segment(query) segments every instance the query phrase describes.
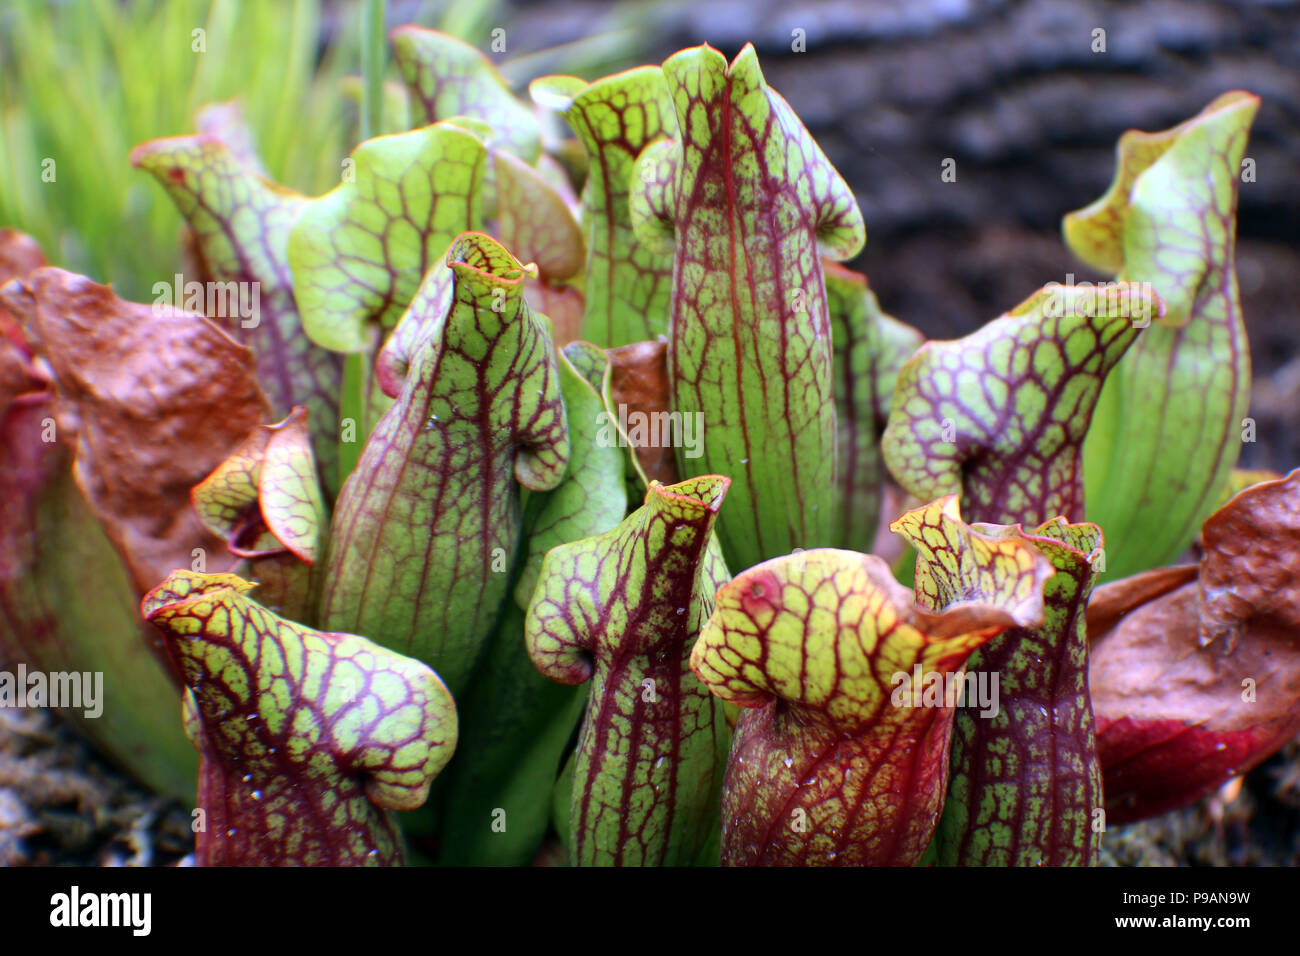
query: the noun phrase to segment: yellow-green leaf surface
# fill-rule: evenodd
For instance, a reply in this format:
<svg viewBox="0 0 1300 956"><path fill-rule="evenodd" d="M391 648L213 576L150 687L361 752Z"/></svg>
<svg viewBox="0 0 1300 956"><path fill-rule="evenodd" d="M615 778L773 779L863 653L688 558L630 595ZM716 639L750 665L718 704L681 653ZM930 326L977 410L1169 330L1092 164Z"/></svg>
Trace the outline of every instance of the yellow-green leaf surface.
<svg viewBox="0 0 1300 956"><path fill-rule="evenodd" d="M425 803L432 781L451 757L457 737L456 709L448 691L431 669L355 635L320 632L277 617L247 596L253 585L234 575L176 571L143 599L142 614L160 629L187 686L185 724L201 756L197 807L204 812L205 827L196 830L196 862L200 865L394 865L401 862L403 849L393 810L412 810Z"/></svg>
<svg viewBox="0 0 1300 956"><path fill-rule="evenodd" d="M496 236L520 261L537 265L537 282L529 283L525 293L532 308L548 315L552 322L557 344L562 346L579 337L583 297L582 286L586 247L583 231L563 191L554 184L543 170L529 166L509 152L497 149L492 152L493 183L496 212Z"/></svg>
<svg viewBox="0 0 1300 956"><path fill-rule="evenodd" d="M552 549L545 558L525 624L528 651L536 667L550 679L570 686L592 681L587 710L574 759L568 821L574 862L580 865L684 865L690 863L709 837L719 771L719 739L727 733L722 711L688 667L689 652L712 600L704 570L712 530L729 481L721 476L706 476L669 486L651 483L644 506L606 533Z"/></svg>
<svg viewBox="0 0 1300 956"><path fill-rule="evenodd" d="M1088 643L1085 612L1095 575L1092 562L1101 554L1102 534L1095 524L1069 524L1058 518L1030 532L1015 526L974 525L974 530L988 537L1024 540L1050 560L1055 571L1044 587L1044 622L1038 627L1014 627L997 636L973 653L967 664L968 686L973 689L955 715L947 797L936 839L938 864L976 866L1056 866L1097 864L1101 843L1102 782L1088 683Z"/></svg>
<svg viewBox="0 0 1300 956"><path fill-rule="evenodd" d="M700 422L703 446L676 448L681 475L728 474L733 482L727 511L718 526L728 564L743 568L783 552L829 544L834 539L835 417L831 330L821 262L823 256L842 260L857 253L865 241L865 228L853 195L785 101L766 85L753 47L747 45L732 64L708 46L678 52L662 65L680 128L679 139L651 144L636 162L630 201L633 224L642 243L674 253L674 276L668 337L672 411Z"/></svg>
<svg viewBox="0 0 1300 956"><path fill-rule="evenodd" d="M561 282L575 278L582 273L586 250L581 228L561 193L550 184L542 173L507 152L494 151L493 162L496 175L497 231L500 240L520 261L535 263L538 268L538 278L544 281Z"/></svg>
<svg viewBox="0 0 1300 956"><path fill-rule="evenodd" d="M550 817L551 797L563 756L585 707L587 688L556 684L539 673L530 661L525 642L524 617L546 553L553 547L608 531L623 519L626 509L623 450L596 440L603 405L596 390L607 359L599 348L579 341L558 354L558 369L570 435L570 455L565 477L553 491L530 494L523 518L523 552L516 576L513 602L507 601L502 621L460 704L463 759L452 764L438 861L452 865L527 865L541 846ZM596 380L594 384L570 361L570 355Z"/></svg>
<svg viewBox="0 0 1300 956"><path fill-rule="evenodd" d="M247 576L259 585L259 602L278 614L309 625L315 623L315 606L321 575L314 571L323 550L323 539L328 517L322 497L308 433L308 411L300 405L281 423L259 426L231 456L191 491L191 497L204 527L226 540L231 552L250 559Z"/></svg>
<svg viewBox="0 0 1300 956"><path fill-rule="evenodd" d="M1121 284L1108 290L1047 285L1014 309L961 340L928 342L907 361L899 375L882 444L885 463L901 487L923 500L959 493L968 520L1038 526L1058 516L1080 520L1084 509L1084 482L1079 453L1104 379L1161 307L1159 297L1140 284Z"/></svg>
<svg viewBox="0 0 1300 956"><path fill-rule="evenodd" d="M1194 118L1161 133L1128 132L1119 140L1117 170L1109 191L1095 203L1064 217L1064 234L1072 250L1092 267L1117 273L1120 280L1149 284L1167 303L1165 322L1147 330L1105 383L1085 446L1087 518L1105 528L1108 548L1107 570L1117 578L1176 560L1220 501L1239 455L1250 390L1250 358L1234 265L1237 195L1248 135L1260 99L1241 91L1222 94Z"/></svg>
<svg viewBox="0 0 1300 956"><path fill-rule="evenodd" d="M316 563L325 512L307 436L307 410L299 405L282 423L259 426L246 442L190 493L203 523L212 532L227 538L234 553L247 557L259 556L270 551L288 550L306 564Z"/></svg>
<svg viewBox="0 0 1300 956"><path fill-rule="evenodd" d="M481 227L481 189L487 152L482 140L461 126L444 122L407 132L364 141L351 154L341 184L323 196L305 203L290 231L287 250L297 302L307 335L324 348L348 353L369 352L402 315L428 271L458 235Z"/></svg>
<svg viewBox="0 0 1300 956"><path fill-rule="evenodd" d="M728 762L722 800L722 861L724 865L914 865L931 839L946 788L953 698L927 692L930 684L948 685L973 651L1010 626L1035 626L1043 621L1042 584L1051 573L1051 565L1024 541L991 539L962 524L953 496L905 514L893 527L910 529L909 539L919 542L916 597L894 579L883 559L855 552L821 549L776 558L742 572L718 592L716 609L703 629L691 657L691 666L714 694L743 708Z"/></svg>

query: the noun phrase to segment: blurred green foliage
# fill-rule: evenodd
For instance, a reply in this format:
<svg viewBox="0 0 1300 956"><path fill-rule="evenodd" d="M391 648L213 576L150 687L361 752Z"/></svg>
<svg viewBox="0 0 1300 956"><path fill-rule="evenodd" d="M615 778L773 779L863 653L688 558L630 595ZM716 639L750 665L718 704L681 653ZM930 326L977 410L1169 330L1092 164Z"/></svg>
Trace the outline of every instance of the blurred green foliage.
<svg viewBox="0 0 1300 956"><path fill-rule="evenodd" d="M237 98L270 178L302 192L319 195L337 183L342 161L358 138L361 3L350 0L3 0L0 4L0 223L35 236L51 263L111 283L125 297L150 302L153 283L168 280L180 269L180 216L155 183L130 167L130 149L147 139L193 133L193 113L205 104ZM562 46L538 49L525 38L497 66L520 89L534 76L559 70L593 77L631 65L644 50L652 5L627 1L609 6L597 32ZM389 26L409 22L444 30L484 49L504 13L498 0L433 0L400 4L389 1ZM401 88L389 82L382 132L408 128ZM397 80L389 58L386 78Z"/></svg>
<svg viewBox="0 0 1300 956"><path fill-rule="evenodd" d="M0 6L0 226L11 226L36 237L52 263L111 283L126 297L150 301L153 282L166 281L179 269L180 216L155 183L129 166L130 149L146 139L192 133L194 111L207 103L238 98L271 179L314 195L331 188L356 137L356 105L342 92L343 77L359 69L360 4L291 0L10 0ZM485 32L497 5L483 2L424 3L405 19L463 35Z"/></svg>

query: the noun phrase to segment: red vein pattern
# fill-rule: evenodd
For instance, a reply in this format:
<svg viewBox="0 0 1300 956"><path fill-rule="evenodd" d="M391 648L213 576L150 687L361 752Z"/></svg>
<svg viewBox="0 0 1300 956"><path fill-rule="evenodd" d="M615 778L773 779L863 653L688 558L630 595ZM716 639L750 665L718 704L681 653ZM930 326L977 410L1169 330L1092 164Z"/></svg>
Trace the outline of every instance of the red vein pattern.
<svg viewBox="0 0 1300 956"><path fill-rule="evenodd" d="M885 462L902 487L923 500L958 492L970 521L1038 526L1058 516L1082 521L1084 488L1080 452L1104 379L1137 337L1143 320L1159 313L1163 303L1147 286L1120 282L1112 295L1081 287L1047 286L1004 315L961 340L928 342L907 361L899 375L882 444Z"/></svg>
<svg viewBox="0 0 1300 956"><path fill-rule="evenodd" d="M521 533L519 486L540 492L557 486L566 471L569 452L566 418L551 337L544 318L536 317L523 301L524 269L498 242L480 233L465 233L448 250L445 268L433 269L400 325L425 332L411 336L420 343L403 381L400 396L378 424L341 493L335 514L321 616L323 626L361 634L430 664L457 693L497 621ZM444 313L423 311L445 302Z"/></svg>
<svg viewBox="0 0 1300 956"><path fill-rule="evenodd" d="M1092 565L1103 543L1100 528L1090 524L1071 525L1059 518L1031 532L1008 526L974 525L981 534L1025 540L1052 562L1055 572L1044 587L1045 620L1038 628L1010 628L973 653L967 667L988 688L994 679L996 694L977 703L968 699L955 716L948 793L936 839L938 864L974 866L1082 866L1097 864L1104 827L1101 769L1097 754L1092 707L1088 690L1088 644L1084 612L1095 576Z"/></svg>
<svg viewBox="0 0 1300 956"><path fill-rule="evenodd" d="M454 36L412 25L405 25L392 30L390 38L398 68L411 92L418 101L426 122L431 123L459 116L479 118L491 125L494 146L500 145L530 164L537 160L541 149L540 133L537 121L529 107L513 96L505 80L482 52Z"/></svg>
<svg viewBox="0 0 1300 956"><path fill-rule="evenodd" d="M283 422L259 426L231 456L192 490L191 497L200 519L209 530L225 538L232 552L250 560L246 576L257 583L259 602L278 614L307 625L315 625L318 593L322 577L317 566L327 517L310 443L307 410L298 405Z"/></svg>
<svg viewBox="0 0 1300 956"><path fill-rule="evenodd" d="M743 568L776 554L831 543L835 461L835 420L831 337L821 257L848 258L864 245L865 229L853 195L783 99L767 87L751 45L729 67L720 53L707 47L682 51L663 65L682 138L650 145L639 157L631 201L633 221L641 240L676 252L669 332L669 368L674 411L703 414L702 456L690 459L678 448L680 474L725 473L733 477L730 505L718 528L728 563Z"/></svg>
<svg viewBox="0 0 1300 956"><path fill-rule="evenodd" d="M676 116L662 69L648 66L617 73L589 84L574 77L549 77L536 80L530 88L536 101L560 107L587 155L588 173L582 192L582 223L587 236L586 305L581 334L609 349L659 337L667 331L673 264L671 250L657 250L638 239L632 221L629 202L635 161L643 149L654 140L677 137Z"/></svg>
<svg viewBox="0 0 1300 956"><path fill-rule="evenodd" d="M427 667L354 635L319 632L278 618L245 596L252 585L233 575L207 575L177 571L144 598L142 614L161 629L189 689L185 699L185 726L201 757L197 807L204 815L196 830L196 863L201 866L389 866L402 862L401 836L392 810L413 810L425 802L433 779L452 756L457 732L454 704L445 687Z"/></svg>
<svg viewBox="0 0 1300 956"><path fill-rule="evenodd" d="M718 592L716 610L703 629L691 658L692 668L718 697L744 708L733 740L722 795L722 865L911 865L918 861L934 833L947 781L953 703L900 694L900 674L910 679L918 667L927 676L946 680L960 672L969 654L1008 627L1042 622L1042 586L1051 566L1026 542L989 540L962 525L951 497L904 515L931 545L918 558L918 578L933 586L935 603L919 591L916 601L876 556L824 548L774 559L742 572Z"/></svg>
<svg viewBox="0 0 1300 956"><path fill-rule="evenodd" d="M570 686L592 681L586 716L576 750L569 819L575 860L579 865L683 865L691 862L707 837L725 722L713 699L691 672L688 661L690 647L709 608L710 585L708 552L712 529L730 481L722 476L706 476L666 487L652 481L643 506L608 533L551 549L544 562L524 627L529 654L537 668L548 678Z"/></svg>
<svg viewBox="0 0 1300 956"><path fill-rule="evenodd" d="M250 155L237 126L224 122L219 136L208 134L153 140L137 146L131 153L131 163L156 177L192 229L200 275L185 278L205 282L255 284L258 288L259 313L252 328L241 315L208 316L255 353L258 380L270 400L273 417L283 418L299 403L309 408L313 446L322 477L332 486L337 469L338 396L342 380L342 357L317 346L305 335L296 305L287 255L288 231L305 198L266 179ZM208 111L199 116L203 126L215 121Z"/></svg>
<svg viewBox="0 0 1300 956"><path fill-rule="evenodd" d="M570 436L570 459L564 480L552 491L530 495L523 514L524 531L512 591L495 634L458 703L462 721L461 750L473 757L454 764L447 783L438 857L441 865L528 865L535 857L551 822L551 797L559 770L586 705L587 688L557 685L538 672L526 652L525 617L546 553L554 547L606 532L621 523L627 511L623 448L597 440L603 406L598 393L608 361L606 352L587 342L574 342L556 355Z"/></svg>

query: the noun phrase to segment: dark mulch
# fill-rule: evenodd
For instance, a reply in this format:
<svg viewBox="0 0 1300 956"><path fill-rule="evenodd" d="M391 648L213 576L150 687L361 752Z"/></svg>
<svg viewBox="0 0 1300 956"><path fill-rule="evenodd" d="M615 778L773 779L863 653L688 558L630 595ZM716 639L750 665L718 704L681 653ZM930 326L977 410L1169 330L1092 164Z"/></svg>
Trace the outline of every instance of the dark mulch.
<svg viewBox="0 0 1300 956"><path fill-rule="evenodd" d="M63 865L120 866L176 865L193 852L189 813L177 804L148 794L93 752L74 730L47 711L0 709L0 865L58 866Z"/></svg>

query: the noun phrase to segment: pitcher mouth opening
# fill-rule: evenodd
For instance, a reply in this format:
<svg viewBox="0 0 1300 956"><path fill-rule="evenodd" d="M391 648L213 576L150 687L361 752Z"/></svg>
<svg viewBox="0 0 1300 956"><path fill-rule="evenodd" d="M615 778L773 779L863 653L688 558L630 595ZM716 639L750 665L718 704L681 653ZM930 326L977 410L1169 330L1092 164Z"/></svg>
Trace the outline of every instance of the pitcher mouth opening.
<svg viewBox="0 0 1300 956"><path fill-rule="evenodd" d="M729 477L718 475L702 475L681 481L671 485L665 485L658 481L652 481L647 491L647 500L652 493L664 499L686 502L696 505L701 505L710 512L717 514L732 481Z"/></svg>
<svg viewBox="0 0 1300 956"><path fill-rule="evenodd" d="M484 233L471 231L463 233L453 241L447 252L445 265L458 272L465 270L484 276L500 283L511 285L519 283L528 278L537 278L538 271L535 264L522 264L497 240Z"/></svg>

